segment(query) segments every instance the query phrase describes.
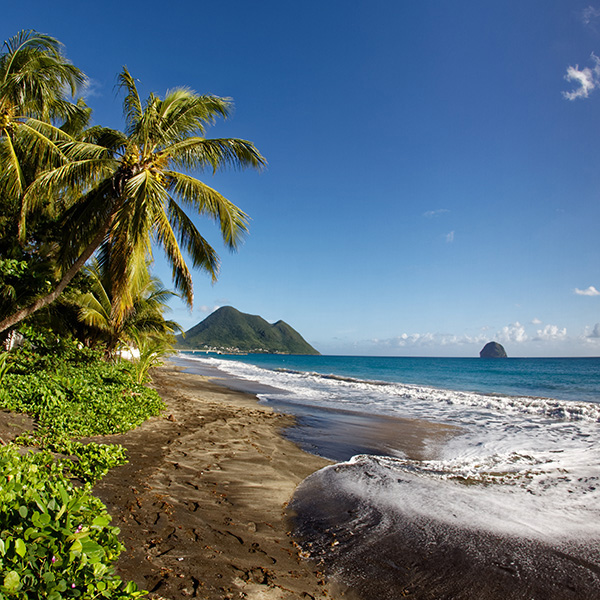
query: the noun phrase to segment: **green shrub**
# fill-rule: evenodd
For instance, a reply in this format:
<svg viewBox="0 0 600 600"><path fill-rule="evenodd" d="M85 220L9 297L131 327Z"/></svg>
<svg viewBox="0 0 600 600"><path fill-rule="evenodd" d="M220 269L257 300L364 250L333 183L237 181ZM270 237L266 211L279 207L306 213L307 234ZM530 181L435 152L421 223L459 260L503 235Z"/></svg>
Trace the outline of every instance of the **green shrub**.
<svg viewBox="0 0 600 600"><path fill-rule="evenodd" d="M119 600L138 598L143 595L133 583L124 584L114 571L113 565L123 548L118 539L119 528L110 526L110 517L101 501L93 496L84 488L76 488L62 473L61 466L48 451L21 455L15 446L0 447L0 574L0 598L19 600L77 598L84 600L96 598Z"/></svg>
<svg viewBox="0 0 600 600"><path fill-rule="evenodd" d="M63 598L130 600L145 595L132 583L124 584L115 573L112 565L124 548L117 538L119 529L110 526L110 518L100 500L90 494L91 487L113 467L126 462L125 449L118 445L90 443L85 444L72 438L119 433L134 428L163 409L164 405L156 391L132 382L130 365L123 363L110 364L100 360L100 355L46 331L42 333L32 330L27 333L30 343L18 351L10 353L10 371L3 369L0 361L0 408L29 414L36 420L36 430L19 437L18 444L37 447L38 452L21 455L16 446L0 447L0 600L59 600ZM75 486L73 479L79 480L84 486Z"/></svg>
<svg viewBox="0 0 600 600"><path fill-rule="evenodd" d="M152 416L159 414L165 406L156 391L132 382L129 373L130 366L122 364L109 364L96 360L87 364L79 362L61 362L49 368L45 361L19 357L21 359L11 363L11 372L5 374L0 391L0 408L17 412L27 413L36 419L38 427L35 435L41 440L54 440L118 433L133 429Z"/></svg>
<svg viewBox="0 0 600 600"><path fill-rule="evenodd" d="M9 356L8 352L0 352L0 384L1 384L5 374L10 370Z"/></svg>

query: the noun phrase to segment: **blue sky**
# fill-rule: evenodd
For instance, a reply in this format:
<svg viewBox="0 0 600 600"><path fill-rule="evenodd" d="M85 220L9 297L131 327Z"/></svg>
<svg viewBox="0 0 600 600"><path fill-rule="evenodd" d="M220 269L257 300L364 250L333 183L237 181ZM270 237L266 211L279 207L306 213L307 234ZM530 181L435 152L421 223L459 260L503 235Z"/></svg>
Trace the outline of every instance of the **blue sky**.
<svg viewBox="0 0 600 600"><path fill-rule="evenodd" d="M179 86L235 99L235 115L209 131L209 136L251 139L270 162L263 173L245 171L198 175L247 212L252 218L249 237L236 255L224 250L213 223L198 221L199 228L221 253L221 276L214 286L202 272L194 275L196 303L192 311L175 301L171 316L187 329L224 304L272 320L284 319L324 354L475 356L487 340L501 341L510 356L600 356L600 89L600 4L573 0L507 0L503 2L425 0L421 2L382 0L174 2L105 0L101 3L24 1L3 12L2 40L29 27L61 39L68 57L92 79L86 97L98 124L121 128L121 104L113 85L123 64L138 80L142 95ZM169 271L157 252L156 271L169 284Z"/></svg>

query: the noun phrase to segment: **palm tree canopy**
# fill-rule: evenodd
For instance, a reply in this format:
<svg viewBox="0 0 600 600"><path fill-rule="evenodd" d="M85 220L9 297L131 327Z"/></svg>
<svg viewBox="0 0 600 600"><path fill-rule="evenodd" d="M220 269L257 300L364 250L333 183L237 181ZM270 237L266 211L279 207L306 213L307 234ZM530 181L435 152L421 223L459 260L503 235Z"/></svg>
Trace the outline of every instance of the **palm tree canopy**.
<svg viewBox="0 0 600 600"><path fill-rule="evenodd" d="M124 101L125 132L93 127L78 139L60 140L55 143L69 160L63 164L42 174L30 188L25 197L26 208L30 211L41 199L51 202L67 190L80 190L80 197L69 210L65 219L65 229L68 233L64 246L64 259L68 265L95 233L105 227L106 233L100 258L110 277L113 319L123 318L132 302L129 292L133 265L140 257L150 259L153 239L163 249L171 265L174 284L191 306L193 299L192 278L183 253L189 254L193 267L204 269L216 280L220 262L215 251L200 233L185 209L217 221L225 246L236 249L247 230L248 216L218 192L188 173L192 170L216 171L225 167L262 167L267 163L251 142L238 139L207 139L204 131L219 117L227 117L232 109L230 99L198 94L186 88L170 90L163 100L152 93L143 104L133 78L125 67L119 78L119 85L126 93Z"/></svg>
<svg viewBox="0 0 600 600"><path fill-rule="evenodd" d="M89 290L85 292L72 291L66 299L69 304L77 307L79 320L97 332L98 336L106 342L109 353L112 353L122 345L128 345L135 341L137 335L168 339L181 328L176 322L165 319L163 315L168 309L167 302L175 293L165 288L157 277L151 275L145 261L136 260L132 267L133 273L129 292L132 299L131 306L121 320L116 322L112 313L111 286L108 274L97 260L83 270Z"/></svg>
<svg viewBox="0 0 600 600"><path fill-rule="evenodd" d="M52 37L30 30L24 31L4 42L0 59L0 159L2 166L0 173L0 191L4 212L21 211L20 200L26 187L42 169L58 165L66 158L56 145L56 141L67 139L67 132L85 126L91 114L83 100L72 102L75 93L86 81L85 75L63 56L61 44Z"/></svg>
<svg viewBox="0 0 600 600"><path fill-rule="evenodd" d="M65 90L69 89L73 97L77 89L85 83L86 79L82 72L68 61L62 54L62 46L56 39L32 30L23 30L3 44L5 51L0 57L0 113L6 119L8 111L18 111L20 117L35 117L43 120L66 119L76 109L65 99Z"/></svg>

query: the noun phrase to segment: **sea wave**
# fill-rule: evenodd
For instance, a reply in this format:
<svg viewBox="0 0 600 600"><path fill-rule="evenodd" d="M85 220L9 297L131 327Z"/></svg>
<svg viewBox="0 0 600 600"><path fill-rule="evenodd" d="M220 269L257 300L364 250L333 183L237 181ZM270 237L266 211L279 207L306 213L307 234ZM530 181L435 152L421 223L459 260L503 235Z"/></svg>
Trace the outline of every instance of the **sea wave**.
<svg viewBox="0 0 600 600"><path fill-rule="evenodd" d="M374 410L388 414L402 414L406 416L426 410L436 413L447 412L450 418L452 411L448 407L469 408L497 412L502 415L519 414L526 416L539 416L560 421L566 420L600 422L600 403L569 401L533 396L514 396L442 389L426 386L361 379L329 373L305 372L292 369L280 368L272 370L245 363L209 358L205 359L220 369L238 377L252 379L295 394L304 401L310 400L334 407L342 405L346 408L364 409L365 404L369 404L369 412Z"/></svg>

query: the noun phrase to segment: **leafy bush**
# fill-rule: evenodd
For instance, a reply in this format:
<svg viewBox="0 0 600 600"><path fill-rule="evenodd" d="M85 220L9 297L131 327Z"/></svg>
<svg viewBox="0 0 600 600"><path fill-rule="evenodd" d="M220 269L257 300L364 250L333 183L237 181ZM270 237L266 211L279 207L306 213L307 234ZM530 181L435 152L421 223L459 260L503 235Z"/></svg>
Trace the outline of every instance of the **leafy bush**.
<svg viewBox="0 0 600 600"><path fill-rule="evenodd" d="M127 462L125 449L119 444L101 444L91 443L85 444L75 441L70 441L53 447L54 451L70 455L70 459L61 463L65 470L88 486L92 486L103 477L113 468Z"/></svg>
<svg viewBox="0 0 600 600"><path fill-rule="evenodd" d="M110 518L100 500L90 494L91 486L113 467L126 462L125 449L119 445L84 443L71 438L124 432L137 426L151 416L159 413L164 406L156 391L132 382L130 365L124 363L110 364L101 361L98 354L47 332L30 331L28 335L30 345L10 354L10 371L3 370L0 385L0 408L29 414L36 419L36 430L20 437L17 441L24 446L38 446L38 452L21 455L16 446L0 447L0 599L29 600L40 598L55 600L66 598L126 600L146 595L132 583L124 584L114 571L112 565L123 548L117 537L119 530L110 526ZM74 477L84 484L81 488L74 485Z"/></svg>
<svg viewBox="0 0 600 600"><path fill-rule="evenodd" d="M56 466L67 476L78 480L89 489L113 468L127 463L125 447L117 444L99 444L92 442L86 444L72 440L65 441L49 442L44 445L44 449L53 453L55 457ZM38 446L39 440L30 434L25 434L18 437L14 442L25 446Z"/></svg>
<svg viewBox="0 0 600 600"><path fill-rule="evenodd" d="M0 390L0 408L13 411L27 413L36 419L38 427L36 434L36 439L54 441L68 438L119 433L135 428L151 416L159 414L164 405L156 391L132 382L129 373L129 366L121 364L108 364L101 361L95 361L84 364L77 362L61 362L48 367L45 361L28 357L11 363L11 372L5 373Z"/></svg>
<svg viewBox="0 0 600 600"><path fill-rule="evenodd" d="M10 364L8 360L9 357L8 352L3 352L1 353L0 354L0 383L1 385L4 375L9 371L10 367Z"/></svg>
<svg viewBox="0 0 600 600"><path fill-rule="evenodd" d="M119 600L138 598L143 595L133 583L124 584L115 573L112 565L124 548L118 539L119 528L110 526L110 517L101 501L93 496L85 488L76 488L62 473L61 466L48 451L21 455L15 446L0 447L0 537L0 597L18 600L77 598L83 599L104 598Z"/></svg>

